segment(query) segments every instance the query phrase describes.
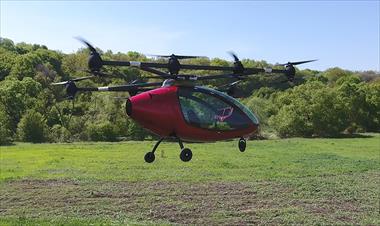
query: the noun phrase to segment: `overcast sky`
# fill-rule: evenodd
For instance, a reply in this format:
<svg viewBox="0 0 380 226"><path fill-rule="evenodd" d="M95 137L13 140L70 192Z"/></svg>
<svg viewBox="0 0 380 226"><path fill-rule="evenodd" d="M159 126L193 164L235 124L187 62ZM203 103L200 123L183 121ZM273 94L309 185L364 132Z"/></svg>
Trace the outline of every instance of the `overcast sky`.
<svg viewBox="0 0 380 226"><path fill-rule="evenodd" d="M271 63L315 59L320 59L303 67L320 70L336 66L352 70L379 70L379 1L261 1L179 1L175 2L169 1L66 1L33 1L1 1L1 21L0 36L18 42L44 44L50 48L68 53L73 52L82 47L81 43L72 38L80 35L102 50L110 49L115 52L137 51L146 54L182 54L203 55L231 60L226 52L232 50L242 58L265 60Z"/></svg>

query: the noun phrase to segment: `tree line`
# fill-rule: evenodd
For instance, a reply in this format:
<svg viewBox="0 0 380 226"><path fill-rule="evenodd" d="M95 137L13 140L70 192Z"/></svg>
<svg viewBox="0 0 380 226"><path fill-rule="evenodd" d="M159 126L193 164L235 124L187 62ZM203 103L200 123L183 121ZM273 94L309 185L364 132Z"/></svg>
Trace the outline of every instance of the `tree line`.
<svg viewBox="0 0 380 226"><path fill-rule="evenodd" d="M89 75L83 70L87 69L88 50L84 48L70 54L52 50L43 45L20 43L15 44L11 39L0 38L0 144L8 144L16 141L31 142L54 142L139 140L155 136L142 128L125 115L125 103L128 93L83 93L76 96L75 100L68 100L65 96L64 88L50 85L51 83ZM261 125L258 136L265 138L273 136L286 137L300 136L305 137L332 137L339 136L343 133L368 132L380 132L380 74L373 71L357 72L334 68L323 71L309 70L297 70L294 82L287 82L285 75L261 75L253 76L239 83L238 87L244 97L240 100L258 115ZM147 81L152 80L150 74L134 68L122 67L107 68L109 73L115 74L117 78L99 78L95 80L80 81L82 86L101 86L121 84L135 80ZM149 59L144 55L136 52L120 53L99 50L103 59L165 62L165 59ZM232 65L232 62L221 59L200 58L186 60L187 62L205 65ZM241 61L245 67L277 67L264 61L245 59ZM206 84L216 88L228 83L228 80L215 80ZM211 73L206 71L196 71L200 76ZM183 73L196 73L190 70Z"/></svg>

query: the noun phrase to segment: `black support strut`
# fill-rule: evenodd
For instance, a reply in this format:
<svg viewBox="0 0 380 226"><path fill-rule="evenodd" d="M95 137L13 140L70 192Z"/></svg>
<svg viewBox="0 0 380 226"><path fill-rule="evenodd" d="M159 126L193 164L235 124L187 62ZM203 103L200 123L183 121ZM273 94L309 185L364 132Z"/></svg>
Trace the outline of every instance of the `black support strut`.
<svg viewBox="0 0 380 226"><path fill-rule="evenodd" d="M164 139L164 137L162 137L161 139L160 137L160 141L159 139L153 148L152 153L154 153L159 145Z"/></svg>
<svg viewBox="0 0 380 226"><path fill-rule="evenodd" d="M181 149L181 151L184 147L184 146L180 138L178 137L177 137L179 145Z"/></svg>

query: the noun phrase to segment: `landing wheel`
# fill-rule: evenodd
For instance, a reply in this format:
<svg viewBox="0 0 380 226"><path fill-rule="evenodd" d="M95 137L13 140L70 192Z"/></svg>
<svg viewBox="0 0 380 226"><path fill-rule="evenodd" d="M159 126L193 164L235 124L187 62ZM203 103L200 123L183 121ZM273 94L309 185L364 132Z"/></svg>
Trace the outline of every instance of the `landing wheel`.
<svg viewBox="0 0 380 226"><path fill-rule="evenodd" d="M191 160L192 158L192 151L188 148L183 148L180 154L180 158L183 162L187 162Z"/></svg>
<svg viewBox="0 0 380 226"><path fill-rule="evenodd" d="M155 159L155 154L152 152L147 152L145 156L144 155L144 160L148 163L152 163Z"/></svg>
<svg viewBox="0 0 380 226"><path fill-rule="evenodd" d="M238 145L240 152L244 152L246 148L246 140L244 138L240 138L239 143L238 141Z"/></svg>

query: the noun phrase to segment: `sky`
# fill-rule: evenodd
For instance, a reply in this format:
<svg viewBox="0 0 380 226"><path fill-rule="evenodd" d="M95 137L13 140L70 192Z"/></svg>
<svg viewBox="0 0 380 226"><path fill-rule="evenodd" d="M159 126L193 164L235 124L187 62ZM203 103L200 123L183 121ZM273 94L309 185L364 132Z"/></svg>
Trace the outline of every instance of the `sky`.
<svg viewBox="0 0 380 226"><path fill-rule="evenodd" d="M227 51L234 51L241 59L248 58L258 60L265 60L270 63L282 63L301 60L318 59L318 61L300 67L320 70L335 67L358 71L369 70L379 71L379 33L380 27L379 23L380 1L208 1L8 1L0 0L0 36L18 42L42 44L49 48L71 54L84 46L72 37L81 36L100 49L121 52L135 51L145 54L175 54L198 55L232 60Z"/></svg>

